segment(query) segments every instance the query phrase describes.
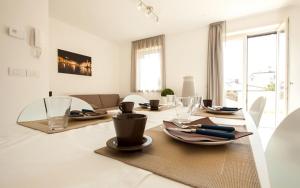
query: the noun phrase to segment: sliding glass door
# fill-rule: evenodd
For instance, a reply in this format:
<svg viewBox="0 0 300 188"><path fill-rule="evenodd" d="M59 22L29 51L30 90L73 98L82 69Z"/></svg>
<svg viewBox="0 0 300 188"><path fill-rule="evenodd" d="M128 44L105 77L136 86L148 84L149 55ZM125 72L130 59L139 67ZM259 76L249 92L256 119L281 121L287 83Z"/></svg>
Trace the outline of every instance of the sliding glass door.
<svg viewBox="0 0 300 188"><path fill-rule="evenodd" d="M271 127L275 128L286 115L288 106L288 54L288 23L284 22L278 29L271 32L252 35L241 35L233 37L228 37L226 42L224 45L224 97L225 105L242 107L248 110L256 99L261 96L265 96L267 100L264 112L262 116L261 123L264 127Z"/></svg>
<svg viewBox="0 0 300 188"><path fill-rule="evenodd" d="M280 25L277 31L277 48L278 46L277 53L277 77L276 98L276 124L279 124L283 119L286 115L288 110L288 91L289 87L288 70L288 39L288 20L285 21L285 22Z"/></svg>
<svg viewBox="0 0 300 188"><path fill-rule="evenodd" d="M262 115L261 124L268 127L275 127L276 101L276 82L277 46L277 35L275 31L271 33L261 34L247 37L247 87L246 97L247 99L247 109L249 110L254 101L259 97L262 96L266 97L266 103L263 116Z"/></svg>

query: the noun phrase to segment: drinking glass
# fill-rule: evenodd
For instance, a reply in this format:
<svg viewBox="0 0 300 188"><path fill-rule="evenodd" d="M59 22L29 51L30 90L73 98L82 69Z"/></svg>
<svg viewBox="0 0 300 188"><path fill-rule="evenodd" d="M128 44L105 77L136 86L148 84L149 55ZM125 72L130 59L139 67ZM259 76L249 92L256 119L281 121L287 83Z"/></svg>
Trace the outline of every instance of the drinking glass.
<svg viewBox="0 0 300 188"><path fill-rule="evenodd" d="M167 98L167 105L170 106L174 106L175 100L175 95L168 95L166 96Z"/></svg>
<svg viewBox="0 0 300 188"><path fill-rule="evenodd" d="M44 104L45 106L49 129L53 131L54 130L62 130L66 128L68 124L68 118L70 113L71 103L72 100L71 97L63 96L56 96L54 97L44 98Z"/></svg>
<svg viewBox="0 0 300 188"><path fill-rule="evenodd" d="M178 121L180 123L186 123L190 121L191 109L193 103L192 102L192 97L176 97L175 104L176 113L177 117L176 121Z"/></svg>
<svg viewBox="0 0 300 188"><path fill-rule="evenodd" d="M192 98L191 113L193 114L195 112L201 107L202 96L195 96L193 97Z"/></svg>

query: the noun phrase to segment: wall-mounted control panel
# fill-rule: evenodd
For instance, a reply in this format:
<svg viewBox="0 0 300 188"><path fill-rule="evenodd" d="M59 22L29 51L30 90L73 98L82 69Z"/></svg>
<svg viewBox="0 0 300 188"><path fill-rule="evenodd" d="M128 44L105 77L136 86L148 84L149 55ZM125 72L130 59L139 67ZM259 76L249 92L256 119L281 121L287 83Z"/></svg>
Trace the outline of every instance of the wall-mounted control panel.
<svg viewBox="0 0 300 188"><path fill-rule="evenodd" d="M25 39L25 31L23 29L15 27L9 27L8 30L8 34L9 36L23 40Z"/></svg>
<svg viewBox="0 0 300 188"><path fill-rule="evenodd" d="M14 26L10 26L9 28L8 26L8 34L11 38L12 37L22 40L25 40L25 37L28 37L29 45L33 50L33 51L32 55L37 58L39 58L40 57L42 53L41 36L40 32L38 28L33 27L29 30L26 31L24 28L19 28Z"/></svg>

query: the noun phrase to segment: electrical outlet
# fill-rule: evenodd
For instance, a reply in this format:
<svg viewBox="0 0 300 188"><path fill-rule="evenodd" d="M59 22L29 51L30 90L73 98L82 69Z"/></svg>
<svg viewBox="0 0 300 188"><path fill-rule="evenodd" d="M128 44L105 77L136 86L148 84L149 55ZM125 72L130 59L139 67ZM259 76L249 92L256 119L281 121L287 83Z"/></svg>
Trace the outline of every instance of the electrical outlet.
<svg viewBox="0 0 300 188"><path fill-rule="evenodd" d="M13 68L9 67L8 70L8 74L9 76L20 77L26 77L27 73L26 74L26 69L18 68Z"/></svg>

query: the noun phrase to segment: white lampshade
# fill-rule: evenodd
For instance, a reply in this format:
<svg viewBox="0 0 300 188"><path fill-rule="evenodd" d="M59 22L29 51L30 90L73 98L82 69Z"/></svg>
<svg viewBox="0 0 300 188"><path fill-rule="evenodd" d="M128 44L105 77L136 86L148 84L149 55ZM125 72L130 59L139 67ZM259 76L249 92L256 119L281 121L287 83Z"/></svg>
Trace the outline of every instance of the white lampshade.
<svg viewBox="0 0 300 188"><path fill-rule="evenodd" d="M182 96L183 97L195 96L195 90L194 81L194 77L192 76L185 76L184 78L183 76L183 81Z"/></svg>

